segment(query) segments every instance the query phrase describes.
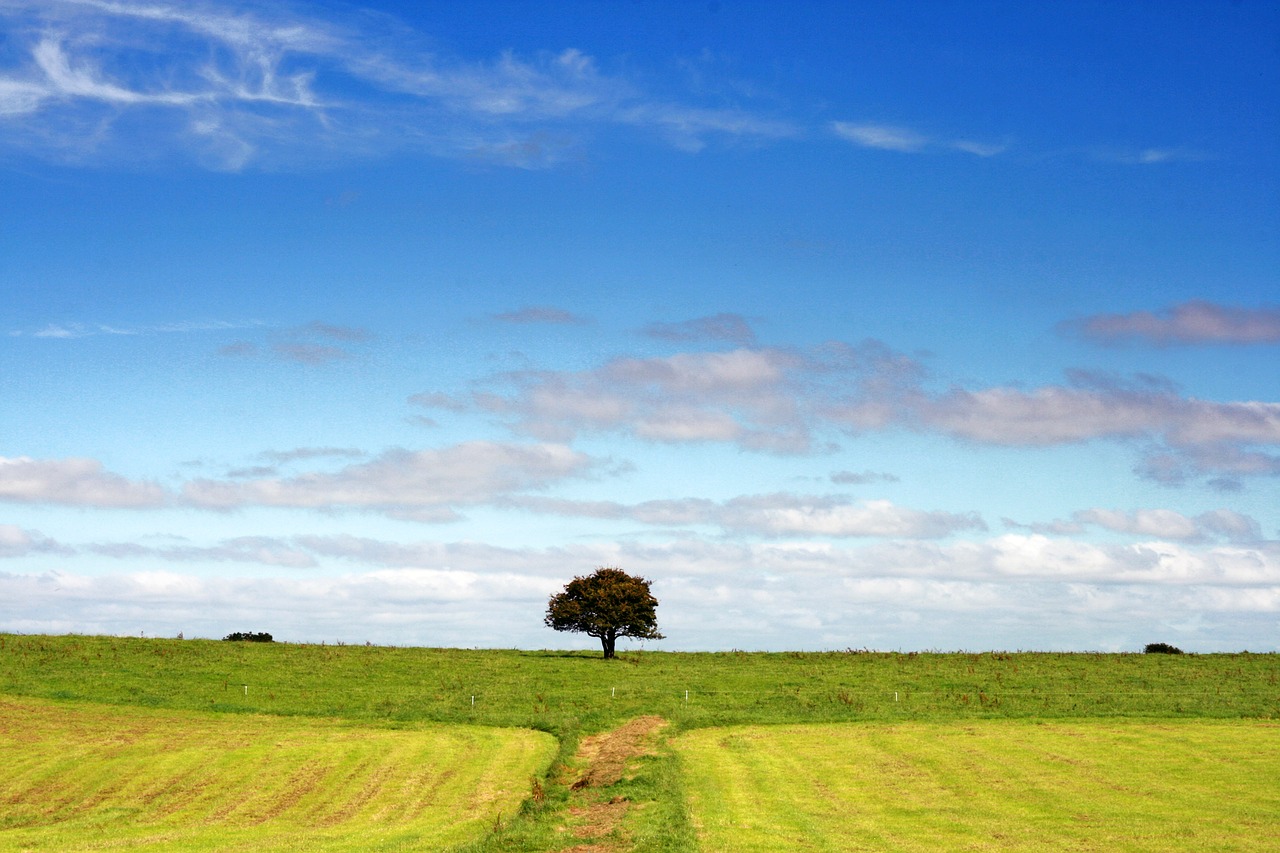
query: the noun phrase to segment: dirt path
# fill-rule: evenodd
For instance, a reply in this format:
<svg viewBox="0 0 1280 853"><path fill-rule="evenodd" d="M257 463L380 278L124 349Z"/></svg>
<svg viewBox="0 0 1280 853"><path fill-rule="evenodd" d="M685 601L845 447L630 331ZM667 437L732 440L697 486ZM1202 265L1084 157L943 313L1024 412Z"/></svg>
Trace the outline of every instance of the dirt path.
<svg viewBox="0 0 1280 853"><path fill-rule="evenodd" d="M633 804L623 796L610 796L606 789L623 779L629 761L640 756L654 754L658 734L668 722L659 716L644 716L632 720L614 730L584 738L576 754L576 763L580 768L578 778L571 783L570 819L564 829L582 842L567 849L563 853L620 853L631 847L621 825Z"/></svg>

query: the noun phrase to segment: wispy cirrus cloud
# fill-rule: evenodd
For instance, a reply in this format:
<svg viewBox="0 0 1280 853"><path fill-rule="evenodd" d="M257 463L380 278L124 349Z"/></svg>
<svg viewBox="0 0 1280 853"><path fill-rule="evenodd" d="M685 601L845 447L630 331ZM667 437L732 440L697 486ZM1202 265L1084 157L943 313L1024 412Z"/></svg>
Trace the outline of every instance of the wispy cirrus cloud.
<svg viewBox="0 0 1280 853"><path fill-rule="evenodd" d="M34 330L15 329L8 334L12 337L30 337L57 340L75 339L101 335L120 336L140 336L156 334L176 334L238 330L264 326L264 322L253 320L232 321L213 320L134 325L123 324L113 325L99 323L93 324L74 322L51 323Z"/></svg>
<svg viewBox="0 0 1280 853"><path fill-rule="evenodd" d="M1090 151L1093 158L1102 162L1126 165L1153 166L1161 164L1183 162L1200 162L1212 159L1211 155L1199 150L1183 147L1160 147L1134 148L1096 147Z"/></svg>
<svg viewBox="0 0 1280 853"><path fill-rule="evenodd" d="M283 540L267 537L236 537L211 546L180 545L160 547L128 543L96 543L85 546L84 551L93 555L125 560L152 559L167 563L206 562L220 563L224 562L247 563L297 569L314 568L318 563L313 555Z"/></svg>
<svg viewBox="0 0 1280 853"><path fill-rule="evenodd" d="M906 127L882 124L835 121L831 126L834 133L841 138L862 147L909 153L923 150L929 143L928 137Z"/></svg>
<svg viewBox="0 0 1280 853"><path fill-rule="evenodd" d="M321 366L348 360L355 356L357 346L373 341L373 335L365 329L314 321L305 325L287 329L274 330L264 344L251 340L238 340L218 349L220 355L239 358L266 358L312 366Z"/></svg>
<svg viewBox="0 0 1280 853"><path fill-rule="evenodd" d="M426 47L426 39L385 16L333 16L334 9L297 13L275 5L74 0L13 1L0 5L0 17L11 35L8 64L0 66L0 141L33 154L76 160L137 160L141 153L134 142L145 133L148 157L187 157L214 168L236 170L255 164L281 166L405 148L523 168L541 168L579 156L587 138L602 127L642 127L681 149L698 150L710 139L776 139L796 134L791 124L742 109L658 97L626 77L601 72L594 58L574 47L522 57L510 51L483 61L448 56Z"/></svg>
<svg viewBox="0 0 1280 853"><path fill-rule="evenodd" d="M589 321L586 318L567 310L551 306L526 306L518 310L494 314L492 318L502 323L519 324L582 325Z"/></svg>
<svg viewBox="0 0 1280 853"><path fill-rule="evenodd" d="M832 473L829 478L831 482L840 485L861 485L878 482L899 482L900 478L890 473L865 470L861 472L843 470Z"/></svg>
<svg viewBox="0 0 1280 853"><path fill-rule="evenodd" d="M721 502L695 498L648 501L632 505L608 501L582 501L522 495L503 501L503 505L549 514L625 520L667 527L713 526L728 534L773 537L856 538L860 537L943 538L956 532L987 529L979 514L919 510L898 506L886 500L852 501L842 496L777 493L761 495L744 495Z"/></svg>
<svg viewBox="0 0 1280 853"><path fill-rule="evenodd" d="M1009 148L1008 144L984 142L967 139L938 140L906 126L869 122L834 121L830 125L831 131L838 137L859 147L906 153L918 153L933 148L949 149L985 158L1001 154Z"/></svg>
<svg viewBox="0 0 1280 853"><path fill-rule="evenodd" d="M1201 300L1191 300L1156 312L1138 311L1125 314L1097 314L1065 322L1059 326L1060 331L1102 344L1144 343L1162 346L1213 344L1239 345L1260 344L1280 344L1280 306L1263 306L1252 308L1216 304Z"/></svg>

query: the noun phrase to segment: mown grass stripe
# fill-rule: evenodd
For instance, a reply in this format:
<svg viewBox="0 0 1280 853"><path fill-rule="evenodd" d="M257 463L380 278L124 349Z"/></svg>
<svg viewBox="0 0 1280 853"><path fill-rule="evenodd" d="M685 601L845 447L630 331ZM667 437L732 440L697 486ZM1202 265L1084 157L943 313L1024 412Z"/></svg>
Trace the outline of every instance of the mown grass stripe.
<svg viewBox="0 0 1280 853"><path fill-rule="evenodd" d="M711 728L687 733L673 741L686 772L696 826L705 849L745 851L824 850L1029 850L1061 849L1147 853L1211 850L1274 851L1280 832L1280 727L1264 721L1088 721L1068 722L985 721L966 724L839 725Z"/></svg>
<svg viewBox="0 0 1280 853"><path fill-rule="evenodd" d="M557 750L553 737L533 731L430 725L392 729L376 726L353 727L340 721L161 711L11 699L0 704L0 766L23 765L26 771L0 777L0 801L6 805L0 849L85 850L141 846L179 850L360 850L405 844L439 850L483 835L500 815L516 813L531 775L542 772Z"/></svg>

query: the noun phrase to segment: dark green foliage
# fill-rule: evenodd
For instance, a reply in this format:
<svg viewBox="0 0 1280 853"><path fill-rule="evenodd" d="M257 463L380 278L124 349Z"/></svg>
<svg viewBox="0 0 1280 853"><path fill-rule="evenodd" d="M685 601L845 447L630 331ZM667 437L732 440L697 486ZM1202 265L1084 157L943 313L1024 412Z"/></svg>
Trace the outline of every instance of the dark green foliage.
<svg viewBox="0 0 1280 853"><path fill-rule="evenodd" d="M601 640L604 659L614 659L616 640L621 637L660 639L664 636L657 631L656 613L657 601L650 592L651 581L630 575L617 568L601 567L590 576L575 577L562 592L551 597L544 623L555 630L583 633Z"/></svg>
<svg viewBox="0 0 1280 853"><path fill-rule="evenodd" d="M270 633L262 632L234 632L227 635L222 639L226 641L257 642L263 642L268 643L273 642L273 638Z"/></svg>
<svg viewBox="0 0 1280 853"><path fill-rule="evenodd" d="M1144 653L1151 654L1183 654L1182 650L1167 643L1159 642L1147 644L1144 649Z"/></svg>

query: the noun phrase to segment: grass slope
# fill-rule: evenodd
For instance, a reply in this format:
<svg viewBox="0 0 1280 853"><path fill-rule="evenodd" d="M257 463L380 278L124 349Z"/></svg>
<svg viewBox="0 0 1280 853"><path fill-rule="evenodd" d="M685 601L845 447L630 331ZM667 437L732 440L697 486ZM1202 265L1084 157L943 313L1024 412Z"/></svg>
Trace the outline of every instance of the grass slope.
<svg viewBox="0 0 1280 853"><path fill-rule="evenodd" d="M930 723L723 728L699 730L681 735L674 743L685 768L694 819L704 850L779 851L1079 850L1084 851L1275 851L1280 833L1280 753L1280 725L1254 721L1192 721L1146 722L1131 720L1038 723L988 720L961 725Z"/></svg>
<svg viewBox="0 0 1280 853"><path fill-rule="evenodd" d="M0 803L0 849L67 851L102 849L313 851L442 849L483 836L500 817L514 815L529 792L529 777L543 772L557 749L551 736L527 730L425 724L395 729L326 719L180 712L0 697Z"/></svg>

